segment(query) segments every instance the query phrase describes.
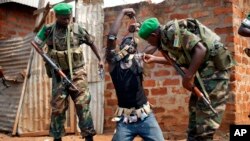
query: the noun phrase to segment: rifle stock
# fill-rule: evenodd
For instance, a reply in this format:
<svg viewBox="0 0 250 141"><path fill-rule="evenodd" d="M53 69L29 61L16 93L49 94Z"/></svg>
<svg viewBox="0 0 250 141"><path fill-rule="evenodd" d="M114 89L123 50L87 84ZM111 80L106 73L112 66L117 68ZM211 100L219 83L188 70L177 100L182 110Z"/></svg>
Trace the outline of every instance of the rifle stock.
<svg viewBox="0 0 250 141"><path fill-rule="evenodd" d="M72 81L68 79L68 78L58 66L51 60L49 56L47 56L47 54L42 51L36 44L33 40L31 43L32 45L35 49L43 58L54 70L56 70L57 73L71 86L76 90L79 92L79 91L75 85L71 82Z"/></svg>
<svg viewBox="0 0 250 141"><path fill-rule="evenodd" d="M218 115L217 111L215 111L215 110L211 105L211 103L207 100L209 99L205 98L204 94L199 90L197 86L194 86L193 91L196 95L197 97L202 99L205 105L209 107L212 112L216 115ZM163 55L176 70L183 78L185 74L183 70L179 67L175 61L171 59L167 53L162 53Z"/></svg>

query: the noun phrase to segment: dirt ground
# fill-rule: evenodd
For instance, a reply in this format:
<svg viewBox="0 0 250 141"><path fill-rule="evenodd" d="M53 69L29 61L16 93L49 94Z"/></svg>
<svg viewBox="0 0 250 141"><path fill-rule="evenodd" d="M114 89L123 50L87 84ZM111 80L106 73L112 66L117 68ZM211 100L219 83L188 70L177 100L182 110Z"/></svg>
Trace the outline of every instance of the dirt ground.
<svg viewBox="0 0 250 141"><path fill-rule="evenodd" d="M6 134L2 133L0 133L0 141L53 141L53 138L51 137L46 136L38 137L17 137L19 136L12 137ZM112 134L110 133L107 133L103 134L94 136L94 141L111 141L112 137ZM68 135L64 137L61 139L64 141L84 141L80 136L74 135ZM215 137L214 141L229 141L228 136L228 134L218 135L218 133ZM141 141L143 140L139 137L137 137L133 140L136 141ZM182 139L180 140L164 140L167 141L186 141L186 139Z"/></svg>
<svg viewBox="0 0 250 141"><path fill-rule="evenodd" d="M40 137L12 137L2 133L0 133L0 141L53 141L53 138L51 137L46 136ZM94 141L111 141L112 137L112 134L101 134L103 135L98 135L94 136ZM82 138L80 136L72 135L68 135L62 138L63 141L84 141L84 139L80 139ZM137 137L136 138L134 141L142 141L141 138Z"/></svg>

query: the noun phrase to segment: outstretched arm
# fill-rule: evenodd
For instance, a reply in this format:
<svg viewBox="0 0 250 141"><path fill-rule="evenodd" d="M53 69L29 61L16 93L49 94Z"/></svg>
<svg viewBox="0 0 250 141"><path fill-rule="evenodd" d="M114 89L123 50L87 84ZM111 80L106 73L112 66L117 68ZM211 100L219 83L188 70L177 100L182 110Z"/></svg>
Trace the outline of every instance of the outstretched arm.
<svg viewBox="0 0 250 141"><path fill-rule="evenodd" d="M108 49L114 49L116 45L116 37L121 26L123 17L126 15L130 17L134 16L135 15L135 11L131 8L126 8L121 11L112 25L108 35L107 45Z"/></svg>
<svg viewBox="0 0 250 141"><path fill-rule="evenodd" d="M111 70L115 67L114 66L111 61L114 56L113 57L113 52L116 46L116 37L120 28L122 24L122 20L125 15L129 16L130 17L134 16L135 15L135 11L131 8L126 8L122 10L117 17L112 25L107 38L107 42L106 55L106 59L109 65L109 71L113 71Z"/></svg>

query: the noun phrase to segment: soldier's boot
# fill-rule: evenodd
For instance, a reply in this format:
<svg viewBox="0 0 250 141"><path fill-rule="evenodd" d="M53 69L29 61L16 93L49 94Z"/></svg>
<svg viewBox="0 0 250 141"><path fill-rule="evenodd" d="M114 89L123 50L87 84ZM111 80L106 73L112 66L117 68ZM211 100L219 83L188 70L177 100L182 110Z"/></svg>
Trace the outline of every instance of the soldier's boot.
<svg viewBox="0 0 250 141"><path fill-rule="evenodd" d="M89 135L85 137L85 141L93 141L93 136Z"/></svg>
<svg viewBox="0 0 250 141"><path fill-rule="evenodd" d="M54 141L62 141L62 139L60 138L58 139L54 139Z"/></svg>

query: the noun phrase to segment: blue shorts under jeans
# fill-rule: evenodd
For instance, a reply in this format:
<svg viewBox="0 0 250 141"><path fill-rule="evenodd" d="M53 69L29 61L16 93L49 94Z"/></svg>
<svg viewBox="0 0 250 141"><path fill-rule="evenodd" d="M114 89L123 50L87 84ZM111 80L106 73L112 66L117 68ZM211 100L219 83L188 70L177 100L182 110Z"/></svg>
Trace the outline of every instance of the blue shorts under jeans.
<svg viewBox="0 0 250 141"><path fill-rule="evenodd" d="M133 141L133 140L137 135L141 137L145 141L165 141L161 130L155 117L153 113L150 113L145 119L141 121L140 119L139 121L132 123L123 123L123 118L119 121L117 123L116 127L116 131L112 139L112 141Z"/></svg>

